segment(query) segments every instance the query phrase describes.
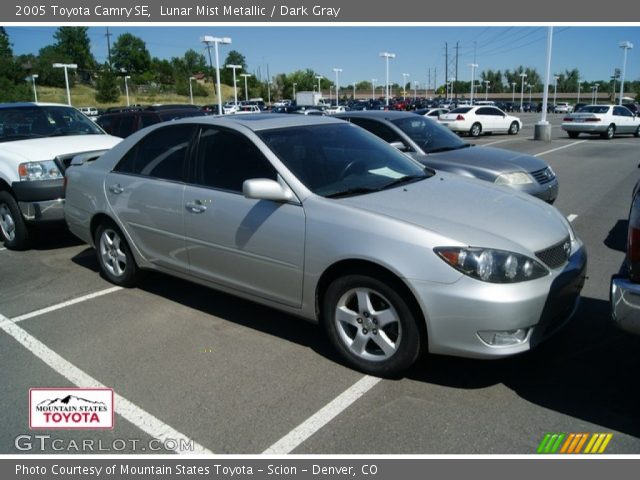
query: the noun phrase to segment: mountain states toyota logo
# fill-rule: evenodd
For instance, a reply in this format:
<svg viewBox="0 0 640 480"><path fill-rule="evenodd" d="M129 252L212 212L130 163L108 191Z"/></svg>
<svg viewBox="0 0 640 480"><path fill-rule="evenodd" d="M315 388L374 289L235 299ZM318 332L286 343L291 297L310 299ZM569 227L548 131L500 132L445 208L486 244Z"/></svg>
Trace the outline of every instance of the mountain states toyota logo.
<svg viewBox="0 0 640 480"><path fill-rule="evenodd" d="M114 393L112 388L73 388L67 389L33 388L29 390L29 429L112 429L114 425Z"/></svg>

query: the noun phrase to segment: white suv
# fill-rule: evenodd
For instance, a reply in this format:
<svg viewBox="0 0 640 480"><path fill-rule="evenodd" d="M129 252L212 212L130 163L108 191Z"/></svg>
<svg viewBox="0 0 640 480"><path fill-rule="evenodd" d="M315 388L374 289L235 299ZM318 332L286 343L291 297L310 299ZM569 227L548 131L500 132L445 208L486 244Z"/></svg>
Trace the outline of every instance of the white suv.
<svg viewBox="0 0 640 480"><path fill-rule="evenodd" d="M74 156L84 153L95 152L95 157L119 143L122 139L105 134L103 130L74 108L66 105L37 103L10 103L0 105L0 241L4 241L4 246L11 249L24 249L29 245L30 226L47 222L64 222L64 174Z"/></svg>

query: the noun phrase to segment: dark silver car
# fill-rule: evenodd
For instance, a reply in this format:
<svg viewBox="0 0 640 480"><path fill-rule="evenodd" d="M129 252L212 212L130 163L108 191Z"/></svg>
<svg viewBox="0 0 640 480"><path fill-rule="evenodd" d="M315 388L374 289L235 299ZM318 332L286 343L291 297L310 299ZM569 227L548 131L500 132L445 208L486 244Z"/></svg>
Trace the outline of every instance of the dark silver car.
<svg viewBox="0 0 640 480"><path fill-rule="evenodd" d="M558 194L558 183L555 173L545 161L529 155L490 147L477 147L465 142L445 127L409 112L381 112L368 111L364 112L352 112L335 115L335 117L347 120L373 133L425 165L435 169L484 180L500 185L508 186L516 190L530 194L550 203L554 202Z"/></svg>
<svg viewBox="0 0 640 480"><path fill-rule="evenodd" d="M319 116L261 114L229 117L198 117L157 125L136 133L95 161L84 164L79 158L68 171L65 213L70 230L95 248L102 273L115 284L133 286L141 269L153 269L226 291L324 325L336 348L352 366L374 375L391 375L407 368L425 351L480 358L495 358L527 351L561 327L575 311L584 279L586 256L583 245L559 210L527 195L480 181L430 170L364 130L341 120Z"/></svg>

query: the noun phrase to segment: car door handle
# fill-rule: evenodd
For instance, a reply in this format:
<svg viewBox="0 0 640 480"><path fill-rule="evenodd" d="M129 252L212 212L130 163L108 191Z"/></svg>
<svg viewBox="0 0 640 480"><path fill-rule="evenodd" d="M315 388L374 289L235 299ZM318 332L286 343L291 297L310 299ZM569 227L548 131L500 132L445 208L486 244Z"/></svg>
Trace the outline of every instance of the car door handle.
<svg viewBox="0 0 640 480"><path fill-rule="evenodd" d="M195 213L202 213L206 211L207 210L207 206L202 204L204 203L200 200L194 200L194 201L186 203L186 207L190 212Z"/></svg>
<svg viewBox="0 0 640 480"><path fill-rule="evenodd" d="M116 184L109 186L109 191L115 194L120 194L124 192L124 188L119 184Z"/></svg>

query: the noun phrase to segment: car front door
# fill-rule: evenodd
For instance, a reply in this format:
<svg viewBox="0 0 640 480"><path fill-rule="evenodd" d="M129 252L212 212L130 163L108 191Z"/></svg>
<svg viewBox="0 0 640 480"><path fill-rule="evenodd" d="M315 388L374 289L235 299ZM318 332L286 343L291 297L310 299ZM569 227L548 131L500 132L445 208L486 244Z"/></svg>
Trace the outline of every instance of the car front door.
<svg viewBox="0 0 640 480"><path fill-rule="evenodd" d="M184 237L184 195L187 157L190 151L190 146L196 132L196 127L188 125L175 125L157 129L140 140L122 159L105 178L105 191L110 205L136 247L147 260L161 267L188 273L188 262Z"/></svg>
<svg viewBox="0 0 640 480"><path fill-rule="evenodd" d="M619 106L615 106L613 109L614 123L615 121L617 133L633 133L637 127L634 121L634 117L632 113L625 107Z"/></svg>
<svg viewBox="0 0 640 480"><path fill-rule="evenodd" d="M193 177L185 192L185 228L191 273L199 278L243 292L295 307L301 306L303 279L305 232L305 216L303 206L297 202L286 203L245 198L242 192L243 182L248 179L263 178L278 180L278 174L270 162L249 138L237 131L218 127L203 127L198 140Z"/></svg>

